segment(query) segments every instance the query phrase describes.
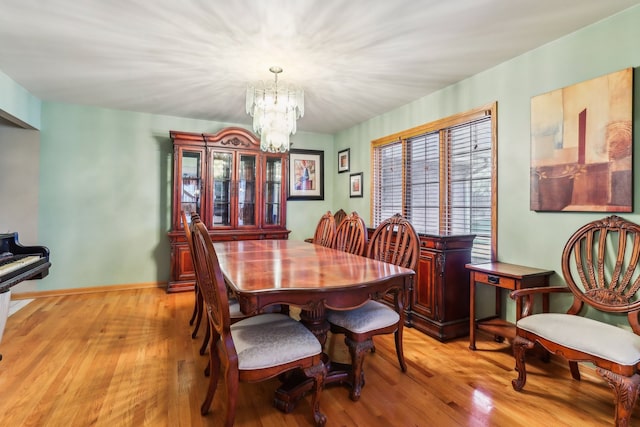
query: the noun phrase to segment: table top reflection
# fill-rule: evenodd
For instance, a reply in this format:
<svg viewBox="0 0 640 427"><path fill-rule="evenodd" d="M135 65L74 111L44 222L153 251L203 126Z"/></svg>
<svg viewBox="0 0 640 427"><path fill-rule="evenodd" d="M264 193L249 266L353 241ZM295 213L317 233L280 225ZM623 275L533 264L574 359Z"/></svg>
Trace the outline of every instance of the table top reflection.
<svg viewBox="0 0 640 427"><path fill-rule="evenodd" d="M265 295L264 303L290 303L304 306L311 299L323 298L327 306L337 308L345 308L361 304L369 298L373 292L388 290L391 285L405 286L405 281L414 274L413 270L310 243L290 240L248 240L244 241L216 242L214 245L221 268L230 287L238 294L248 296ZM361 295L338 301L345 293ZM281 295L280 298L266 298L266 295ZM314 293L323 294L310 297Z"/></svg>

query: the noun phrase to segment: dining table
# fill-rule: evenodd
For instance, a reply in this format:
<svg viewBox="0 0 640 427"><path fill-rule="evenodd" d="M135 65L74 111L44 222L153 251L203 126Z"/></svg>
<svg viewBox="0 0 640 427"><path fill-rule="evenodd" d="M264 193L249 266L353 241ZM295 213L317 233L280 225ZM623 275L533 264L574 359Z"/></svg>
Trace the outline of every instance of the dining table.
<svg viewBox="0 0 640 427"><path fill-rule="evenodd" d="M352 309L363 305L370 299L380 299L390 291L399 292L401 304L405 302L415 274L414 270L311 243L293 240L266 240L215 241L214 247L227 285L237 298L242 312L246 314L256 314L273 305L286 305L300 308L300 320L318 339L324 348L330 326L326 317L327 309L340 310ZM311 387L310 383L300 376L290 375L276 391L275 406L285 412L290 412L297 402ZM324 386L336 383L349 385L349 364L332 362L325 356L328 372Z"/></svg>

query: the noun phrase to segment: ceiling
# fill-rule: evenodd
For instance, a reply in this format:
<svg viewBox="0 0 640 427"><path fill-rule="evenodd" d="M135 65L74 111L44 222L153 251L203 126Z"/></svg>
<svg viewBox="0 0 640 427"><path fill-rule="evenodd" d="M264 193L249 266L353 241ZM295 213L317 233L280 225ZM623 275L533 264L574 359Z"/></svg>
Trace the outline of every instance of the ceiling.
<svg viewBox="0 0 640 427"><path fill-rule="evenodd" d="M405 104L637 4L637 0L314 0L2 0L0 11L0 70L41 100L251 125L250 117L245 113L245 90L248 82L273 79L268 67L276 64L285 70L278 79L296 84L305 89L305 116L298 121L298 130L332 134Z"/></svg>

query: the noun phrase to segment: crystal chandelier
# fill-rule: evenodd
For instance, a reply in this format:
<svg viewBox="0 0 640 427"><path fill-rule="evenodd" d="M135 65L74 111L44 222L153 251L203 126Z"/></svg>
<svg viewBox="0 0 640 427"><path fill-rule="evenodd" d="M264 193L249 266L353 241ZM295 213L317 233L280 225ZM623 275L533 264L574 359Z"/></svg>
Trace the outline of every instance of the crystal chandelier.
<svg viewBox="0 0 640 427"><path fill-rule="evenodd" d="M278 74L283 71L281 67L274 66L269 69L275 76L274 82L258 82L247 87L246 104L246 112L253 117L253 129L261 138L261 150L269 152L285 152L289 150L290 143L289 136L296 133L296 120L304 115L304 93L302 89L278 81Z"/></svg>

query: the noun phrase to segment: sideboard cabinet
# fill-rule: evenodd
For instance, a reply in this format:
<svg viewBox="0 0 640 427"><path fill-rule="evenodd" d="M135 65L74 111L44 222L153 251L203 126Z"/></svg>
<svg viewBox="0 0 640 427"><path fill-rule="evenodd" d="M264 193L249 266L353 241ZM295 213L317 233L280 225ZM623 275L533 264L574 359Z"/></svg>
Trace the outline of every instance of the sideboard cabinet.
<svg viewBox="0 0 640 427"><path fill-rule="evenodd" d="M469 318L470 296L469 283L470 275L465 265L470 263L472 246L475 235L441 235L419 234L420 254L412 287L405 297L405 324L441 341L445 341L469 334ZM393 298L388 294L383 301L393 307ZM375 230L368 227L369 239Z"/></svg>
<svg viewBox="0 0 640 427"><path fill-rule="evenodd" d="M471 250L475 235L452 235L448 236L420 234L420 256L413 288L410 292L407 317L409 325L439 340L444 341L469 334L469 306L470 302L469 283L469 272L464 266L471 261Z"/></svg>
<svg viewBox="0 0 640 427"><path fill-rule="evenodd" d="M287 179L287 155L261 152L259 139L252 133L242 128L228 127L215 134L205 134L170 131L174 152L173 163L172 220L169 235L171 250L170 279L167 290L171 292L193 289L195 276L181 218L181 211L185 212L189 222L191 213L197 212L206 226L213 241L268 239L287 239L289 232L286 228L286 195L284 189Z"/></svg>

